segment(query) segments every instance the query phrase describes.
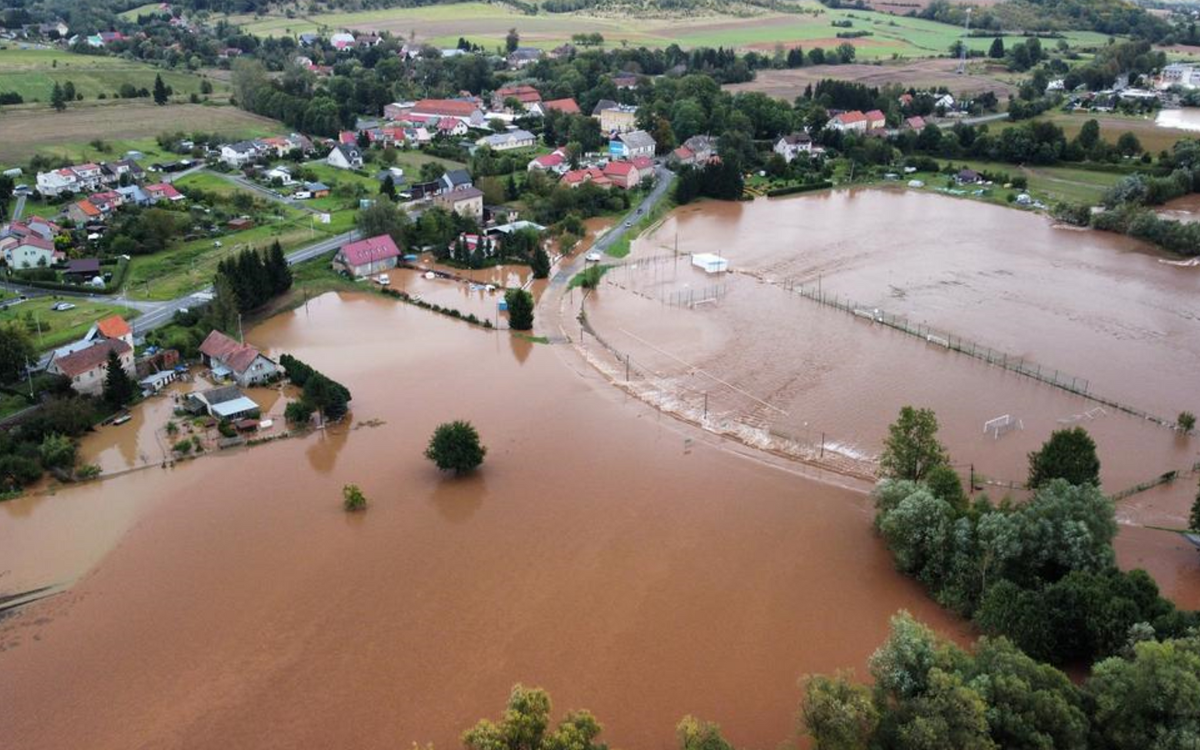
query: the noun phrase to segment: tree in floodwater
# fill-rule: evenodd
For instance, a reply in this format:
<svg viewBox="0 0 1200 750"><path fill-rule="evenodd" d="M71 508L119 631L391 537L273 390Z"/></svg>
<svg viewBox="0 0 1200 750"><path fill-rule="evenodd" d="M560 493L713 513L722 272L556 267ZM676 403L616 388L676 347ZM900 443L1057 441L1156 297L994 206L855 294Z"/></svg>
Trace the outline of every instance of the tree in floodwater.
<svg viewBox="0 0 1200 750"><path fill-rule="evenodd" d="M550 726L551 700L546 691L517 684L513 687L506 708L499 722L482 719L472 728L463 733L462 740L467 750L607 750L607 745L596 741L603 728L592 714L585 710L569 710L564 719L551 731Z"/></svg>
<svg viewBox="0 0 1200 750"><path fill-rule="evenodd" d="M520 331L527 331L532 329L534 317L533 308L533 299L530 293L521 289L509 289L505 295L505 299L509 315L509 322L512 329Z"/></svg>
<svg viewBox="0 0 1200 750"><path fill-rule="evenodd" d="M543 279L548 277L551 265L549 256L544 249L539 246L534 250L530 261L530 265L533 277L537 279Z"/></svg>
<svg viewBox="0 0 1200 750"><path fill-rule="evenodd" d="M461 475L470 471L482 464L487 451L486 447L481 444L479 435L475 428L467 421L457 420L452 422L442 424L437 427L430 440L424 455L442 471L454 471L456 475Z"/></svg>
<svg viewBox="0 0 1200 750"><path fill-rule="evenodd" d="M1189 528L1192 530L1200 531L1200 487L1198 487L1197 494L1191 510Z"/></svg>
<svg viewBox="0 0 1200 750"><path fill-rule="evenodd" d="M1083 427L1055 430L1040 450L1029 453L1029 472L1028 485L1032 490L1042 486L1053 480L1061 478L1073 485L1092 484L1098 486L1100 465L1094 441Z"/></svg>
<svg viewBox="0 0 1200 750"><path fill-rule="evenodd" d="M103 388L103 398L112 408L117 409L123 407L133 399L135 390L133 381L124 369L118 355L115 350L109 350L106 376Z"/></svg>
<svg viewBox="0 0 1200 750"><path fill-rule="evenodd" d="M801 712L800 727L802 732L812 736L816 750L854 750L868 747L879 723L879 712L873 703L871 690L866 686L852 682L847 675L839 673L833 677L818 675L810 676L805 682L805 698Z"/></svg>
<svg viewBox="0 0 1200 750"><path fill-rule="evenodd" d="M916 481L923 481L935 467L949 463L949 457L944 447L937 439L938 421L932 409L916 409L910 406L903 406L897 420L889 426L889 436L885 439L884 450L880 458L881 473L885 476Z"/></svg>
<svg viewBox="0 0 1200 750"><path fill-rule="evenodd" d="M355 512L365 510L367 506L367 501L364 495L356 484L348 484L343 487L343 506L345 511L350 512Z"/></svg>

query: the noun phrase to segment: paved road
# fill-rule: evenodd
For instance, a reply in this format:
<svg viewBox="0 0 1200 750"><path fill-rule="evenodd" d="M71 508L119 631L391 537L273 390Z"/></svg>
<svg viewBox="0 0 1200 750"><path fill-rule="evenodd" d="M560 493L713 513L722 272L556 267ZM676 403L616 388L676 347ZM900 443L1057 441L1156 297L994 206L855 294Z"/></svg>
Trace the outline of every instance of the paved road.
<svg viewBox="0 0 1200 750"><path fill-rule="evenodd" d="M19 221L22 217L25 207L27 198L27 194L23 192L17 196L17 202L11 218L13 222Z"/></svg>

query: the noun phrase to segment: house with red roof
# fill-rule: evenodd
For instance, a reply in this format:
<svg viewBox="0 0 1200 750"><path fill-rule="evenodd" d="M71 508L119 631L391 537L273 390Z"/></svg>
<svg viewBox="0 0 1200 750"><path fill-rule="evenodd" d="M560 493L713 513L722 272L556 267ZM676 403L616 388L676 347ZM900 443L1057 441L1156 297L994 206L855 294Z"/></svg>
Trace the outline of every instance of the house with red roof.
<svg viewBox="0 0 1200 750"><path fill-rule="evenodd" d="M926 126L926 122L920 115L907 118L904 122L904 127L907 129L918 130L923 130Z"/></svg>
<svg viewBox="0 0 1200 750"><path fill-rule="evenodd" d="M437 119L437 123L434 134L445 137L462 136L468 134L468 127L463 121L457 118L447 117L442 117Z"/></svg>
<svg viewBox="0 0 1200 750"><path fill-rule="evenodd" d="M273 378L279 371L278 365L259 351L256 347L234 339L214 329L206 338L199 348L203 361L218 379L230 377L243 387L265 382Z"/></svg>
<svg viewBox="0 0 1200 750"><path fill-rule="evenodd" d="M132 348L134 347L134 341L132 328L126 320L119 315L112 315L98 321L92 326L84 337L84 341L92 341L96 342L110 340L122 341Z"/></svg>
<svg viewBox="0 0 1200 750"><path fill-rule="evenodd" d="M527 171L531 172L538 171L560 171L567 168L568 161L566 153L563 150L559 149L551 153L540 156L533 159L527 164Z"/></svg>
<svg viewBox="0 0 1200 750"><path fill-rule="evenodd" d="M581 110L574 98L565 98L563 99L550 100L542 102L542 108L545 112L554 111L560 112L566 114L581 114Z"/></svg>
<svg viewBox="0 0 1200 750"><path fill-rule="evenodd" d="M70 382L71 388L82 394L95 395L102 393L107 374L107 369L110 352L115 352L123 370L132 378L136 373L133 348L121 338L97 341L81 348L67 347L61 357L57 351L52 357L47 367L48 372L66 377Z"/></svg>
<svg viewBox="0 0 1200 750"><path fill-rule="evenodd" d="M453 117L461 120L469 127L483 127L486 123L478 104L468 99L423 99L414 104L408 115L420 117Z"/></svg>
<svg viewBox="0 0 1200 750"><path fill-rule="evenodd" d="M843 132L855 132L864 133L868 128L868 119L861 111L853 110L854 111L845 112L838 114L829 120L826 127Z"/></svg>
<svg viewBox="0 0 1200 750"><path fill-rule="evenodd" d="M591 183L606 189L610 188L612 184L611 180L606 176L602 170L594 167L587 168L569 171L564 174L560 183L567 185L571 189L577 188L586 183Z"/></svg>
<svg viewBox="0 0 1200 750"><path fill-rule="evenodd" d="M335 270L344 272L356 278L370 276L396 267L401 253L390 235L380 235L342 246L333 259L332 266Z"/></svg>
<svg viewBox="0 0 1200 750"><path fill-rule="evenodd" d="M685 146L681 146L673 150L670 156L671 161L679 166L690 165L694 164L696 160L696 156L694 152Z"/></svg>
<svg viewBox="0 0 1200 750"><path fill-rule="evenodd" d="M32 234L24 237L11 236L0 239L0 249L6 262L10 268L27 268L48 267L63 257L63 253L57 250L53 241L44 239Z"/></svg>
<svg viewBox="0 0 1200 750"><path fill-rule="evenodd" d="M108 214L114 211L122 205L124 201L123 196L114 191L102 191L89 196L87 200L104 214Z"/></svg>
<svg viewBox="0 0 1200 750"><path fill-rule="evenodd" d="M84 199L71 204L66 211L68 217L77 224L81 225L90 222L102 220L105 214L94 204L88 199Z"/></svg>
<svg viewBox="0 0 1200 750"><path fill-rule="evenodd" d="M514 99L527 109L532 105L542 102L540 92L535 88L528 85L502 87L493 93L491 104L493 110L502 111L507 110L507 99Z"/></svg>
<svg viewBox="0 0 1200 750"><path fill-rule="evenodd" d="M164 200L172 203L184 200L185 198L174 186L168 183L157 183L159 184L148 185L143 188L151 203L157 203Z"/></svg>
<svg viewBox="0 0 1200 750"><path fill-rule="evenodd" d="M867 112L864 116L867 121L867 129L870 130L882 129L886 127L886 116L878 109Z"/></svg>
<svg viewBox="0 0 1200 750"><path fill-rule="evenodd" d="M635 188L640 182L640 176L638 170L631 162L614 160L609 162L603 169L603 175L614 185L626 190Z"/></svg>
<svg viewBox="0 0 1200 750"><path fill-rule="evenodd" d="M357 132L344 130L339 132L338 139L338 143L345 145L357 145Z"/></svg>

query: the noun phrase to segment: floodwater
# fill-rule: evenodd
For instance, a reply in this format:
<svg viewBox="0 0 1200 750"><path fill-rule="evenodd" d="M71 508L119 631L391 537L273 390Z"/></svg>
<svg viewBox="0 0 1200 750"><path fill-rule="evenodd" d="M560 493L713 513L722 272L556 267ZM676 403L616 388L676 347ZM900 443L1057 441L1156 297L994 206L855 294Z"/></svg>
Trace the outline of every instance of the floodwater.
<svg viewBox="0 0 1200 750"><path fill-rule="evenodd" d="M1170 201L1158 209L1157 213L1162 217L1186 223L1200 222L1200 193L1194 193Z"/></svg>
<svg viewBox="0 0 1200 750"><path fill-rule="evenodd" d="M944 197L889 191L853 191L740 204L706 203L677 212L657 233L638 242L629 265L612 270L587 304L588 321L613 351L594 358L613 380L652 404L745 442L860 474L872 472L888 425L904 404L932 407L938 413L942 437L964 479L974 471L979 487L995 497L1017 489L1026 477L1027 455L1058 428L1081 424L1098 442L1105 491L1118 492L1175 469L1185 476L1155 491L1153 504L1136 495L1117 507L1124 529L1149 525L1184 528L1196 485L1191 467L1200 461L1200 438L1184 436L1168 428L802 297L787 289L789 278L876 307L1092 381L1090 390L1170 418L1185 409L1200 413L1194 375L1200 368L1200 268L1164 264L1152 250L1124 237L1056 228L1041 216ZM1169 569L1158 579L1166 594L1185 606L1200 605L1200 558L1173 533L1138 529L1139 544L1123 538L1120 548L1122 565L1148 565L1143 546L1171 547ZM676 237L680 252L718 252L730 260L733 273L711 276L674 257ZM984 431L989 420L1010 416L1010 430Z"/></svg>
<svg viewBox="0 0 1200 750"><path fill-rule="evenodd" d="M568 708L589 707L605 725L605 740L623 747L671 747L675 723L688 712L716 721L739 746L770 747L791 737L802 674L851 666L862 676L869 653L885 638L888 617L903 607L960 641L971 635L892 568L889 556L870 528L870 502L858 488L814 481L797 467L686 427L612 388L567 350L482 330L377 295L327 294L252 330L249 339L275 353L288 351L347 384L354 394L351 416L329 431L141 471L0 506L0 572L8 591L78 579L73 587L0 623L0 694L5 748L404 747L415 741L454 748L463 729L498 713L516 681L549 688L559 715ZM463 479L440 476L420 454L435 424L455 417L473 420L490 451L482 471ZM365 514L347 515L340 509L340 489L357 482L371 502ZM102 433L84 441L87 456L114 449L89 444L111 439Z"/></svg>
<svg viewBox="0 0 1200 750"><path fill-rule="evenodd" d="M1180 108L1176 109L1163 109L1158 112L1154 123L1160 127L1170 128L1193 131L1200 131L1200 108Z"/></svg>

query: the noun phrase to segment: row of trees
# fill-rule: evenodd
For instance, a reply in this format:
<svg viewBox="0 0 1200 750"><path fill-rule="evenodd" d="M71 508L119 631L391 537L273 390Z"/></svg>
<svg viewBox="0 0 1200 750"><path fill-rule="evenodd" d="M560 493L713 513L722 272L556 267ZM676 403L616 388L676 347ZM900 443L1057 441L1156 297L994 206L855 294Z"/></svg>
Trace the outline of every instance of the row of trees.
<svg viewBox="0 0 1200 750"><path fill-rule="evenodd" d="M300 360L288 354L283 354L280 358L280 364L284 369L286 375L292 384L302 389L301 399L289 403L285 409L285 417L288 422L303 425L309 422L314 412L320 413L323 420L337 421L347 413L352 396L348 388L326 376Z"/></svg>
<svg viewBox="0 0 1200 750"><path fill-rule="evenodd" d="M217 267L217 285L226 285L233 291L238 312L247 312L259 308L272 298L285 292L291 288L293 277L280 244L277 239L265 253L251 247L220 261Z"/></svg>

